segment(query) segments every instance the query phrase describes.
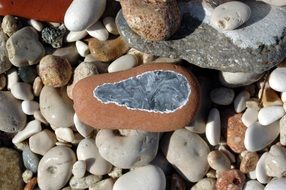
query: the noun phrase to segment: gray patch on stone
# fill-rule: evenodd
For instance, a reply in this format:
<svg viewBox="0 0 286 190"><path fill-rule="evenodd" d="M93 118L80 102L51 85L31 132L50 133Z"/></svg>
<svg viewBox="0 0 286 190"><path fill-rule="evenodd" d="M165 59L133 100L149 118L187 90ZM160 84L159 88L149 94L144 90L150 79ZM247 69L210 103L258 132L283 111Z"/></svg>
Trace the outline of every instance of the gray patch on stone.
<svg viewBox="0 0 286 190"><path fill-rule="evenodd" d="M172 38L166 41L152 42L143 39L133 32L128 26L120 10L116 18L116 23L121 36L127 41L130 46L143 52L163 57L180 58L184 59L193 64L206 68L215 69L227 72L236 72L261 73L270 69L281 62L286 56L286 8L272 7L266 4L260 2L250 1L245 2L252 8L252 15L248 22L236 30L221 32L218 31L208 24L211 13L211 11L203 8L201 2L195 1L182 2L181 6L182 18L182 23L180 28Z"/></svg>
<svg viewBox="0 0 286 190"><path fill-rule="evenodd" d="M171 71L164 71L159 70L155 71L151 71L145 72L139 75L114 83L106 83L99 86L94 89L93 94L98 100L105 104L113 103L119 106L123 106L128 109L159 113L169 113L174 112L184 106L187 102L191 93L191 88L186 77L178 73Z"/></svg>

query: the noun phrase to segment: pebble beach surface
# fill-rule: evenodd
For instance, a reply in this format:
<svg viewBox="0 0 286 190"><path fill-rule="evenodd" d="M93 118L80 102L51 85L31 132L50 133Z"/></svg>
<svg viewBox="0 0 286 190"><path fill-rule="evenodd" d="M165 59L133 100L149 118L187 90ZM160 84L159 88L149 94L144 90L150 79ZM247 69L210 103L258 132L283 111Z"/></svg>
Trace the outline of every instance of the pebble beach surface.
<svg viewBox="0 0 286 190"><path fill-rule="evenodd" d="M122 33L118 20L124 18L134 34L149 46L153 43L172 43L167 39L176 40L173 35L180 34L180 26L185 26L186 22L180 12L184 3L197 0L144 1L136 0L71 0L64 1L53 0L34 3L31 7L24 6L20 0L6 0L14 4L2 3L0 9L0 190L163 190L286 190L286 84L286 48L279 42L285 54L279 56L278 64L264 72L234 73L226 67L216 70L201 68L187 61L168 54L162 56L137 50L128 41L127 33ZM243 29L260 20L253 20L253 5L249 6L245 1L215 0L202 0L201 11L208 13L210 31L223 35L229 32ZM257 6L268 6L270 14L272 10L284 12L286 3L281 0L264 0L257 2ZM196 23L188 23L195 29L201 27ZM197 53L197 59L204 59ZM235 67L235 57L231 67ZM188 36L195 31L190 29Z"/></svg>

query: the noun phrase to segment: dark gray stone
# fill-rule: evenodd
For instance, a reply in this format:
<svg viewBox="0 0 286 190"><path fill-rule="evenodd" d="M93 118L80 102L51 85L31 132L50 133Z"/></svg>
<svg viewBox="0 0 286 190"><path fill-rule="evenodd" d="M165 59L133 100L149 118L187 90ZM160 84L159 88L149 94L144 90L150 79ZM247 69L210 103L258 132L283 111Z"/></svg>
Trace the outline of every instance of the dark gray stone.
<svg viewBox="0 0 286 190"><path fill-rule="evenodd" d="M35 66L27 66L23 67L19 67L18 70L18 74L21 79L23 82L32 83L37 76L37 71Z"/></svg>
<svg viewBox="0 0 286 190"><path fill-rule="evenodd" d="M236 30L230 31L220 32L209 25L210 16L212 11L210 7L203 7L200 1L195 0L187 2L181 2L181 11L183 15L182 24L180 28L172 38L166 41L152 42L143 39L133 32L128 26L121 12L119 12L116 18L116 22L121 35L130 46L143 52L159 56L184 59L193 64L206 68L215 69L227 72L236 72L261 73L268 70L282 61L286 56L286 9L279 7L272 7L264 3L252 1L247 1L247 4L251 7L252 13L251 17L248 22Z"/></svg>
<svg viewBox="0 0 286 190"><path fill-rule="evenodd" d="M42 33L42 39L45 43L49 44L54 48L58 48L62 47L63 41L64 36L67 31L65 27L63 25L59 27L48 26L43 29L41 33Z"/></svg>

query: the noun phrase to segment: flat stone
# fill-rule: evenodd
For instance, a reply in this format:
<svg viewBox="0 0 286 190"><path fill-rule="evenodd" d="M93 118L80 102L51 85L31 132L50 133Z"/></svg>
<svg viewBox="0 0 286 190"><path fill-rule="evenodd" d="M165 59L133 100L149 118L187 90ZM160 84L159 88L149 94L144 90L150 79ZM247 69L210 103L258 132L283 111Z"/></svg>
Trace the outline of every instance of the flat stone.
<svg viewBox="0 0 286 190"><path fill-rule="evenodd" d="M170 40L166 41L153 42L147 41L135 34L128 26L121 12L118 13L116 20L119 32L130 46L143 52L165 57L180 58L184 59L193 64L206 68L215 69L227 72L240 72L261 73L271 68L281 62L286 56L286 40L284 31L286 27L286 9L274 6L272 7L264 3L253 1L244 2L251 8L252 13L250 19L242 26L236 30L228 31L218 31L209 25L212 9L207 9L202 6L201 1L195 0L193 1L181 1L181 12L183 16L181 27Z"/></svg>

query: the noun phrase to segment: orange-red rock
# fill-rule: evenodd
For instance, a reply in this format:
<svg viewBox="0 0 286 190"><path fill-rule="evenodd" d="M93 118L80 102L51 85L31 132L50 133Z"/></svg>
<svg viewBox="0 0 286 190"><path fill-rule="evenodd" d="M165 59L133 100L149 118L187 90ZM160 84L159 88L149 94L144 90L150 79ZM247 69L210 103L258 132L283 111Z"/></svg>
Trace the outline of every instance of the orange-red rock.
<svg viewBox="0 0 286 190"><path fill-rule="evenodd" d="M246 178L244 174L238 170L225 170L227 171L223 171L220 173L216 183L216 186L217 190L242 190L243 187L245 182Z"/></svg>
<svg viewBox="0 0 286 190"><path fill-rule="evenodd" d="M4 16L5 15L10 15L22 17L32 19L43 21L56 22L63 22L64 16L65 13L70 4L71 4L72 0L1 0L0 3L0 15Z"/></svg>
<svg viewBox="0 0 286 190"><path fill-rule="evenodd" d="M161 63L149 64L140 66L130 70L106 74L95 75L84 79L78 82L73 89L74 108L80 120L85 123L96 128L125 129L137 129L149 131L169 131L184 127L192 120L197 110L199 102L199 87L197 81L194 76L182 67L177 65Z"/></svg>

